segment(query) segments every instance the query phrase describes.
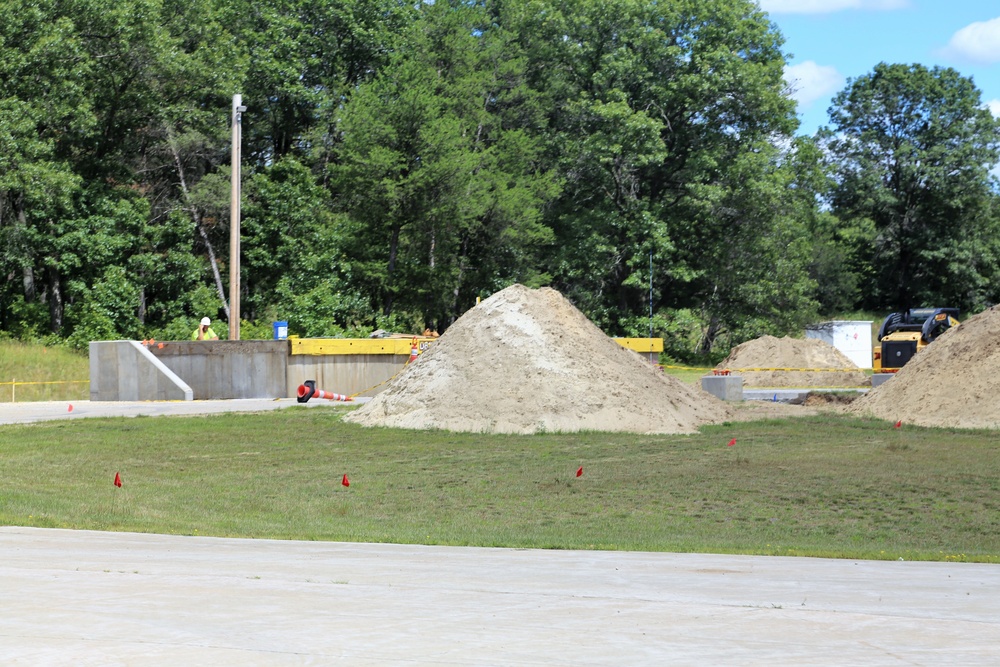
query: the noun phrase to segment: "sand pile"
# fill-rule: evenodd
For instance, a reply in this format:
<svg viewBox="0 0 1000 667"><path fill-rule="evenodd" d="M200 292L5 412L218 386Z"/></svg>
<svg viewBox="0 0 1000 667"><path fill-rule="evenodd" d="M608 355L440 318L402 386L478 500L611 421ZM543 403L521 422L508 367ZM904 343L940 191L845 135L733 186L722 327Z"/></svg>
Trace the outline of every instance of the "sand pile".
<svg viewBox="0 0 1000 667"><path fill-rule="evenodd" d="M717 371L726 369L742 377L745 388L765 387L770 388L813 387L855 387L868 386L869 379L845 354L826 342L816 339L777 338L767 335L735 346L728 357L716 367ZM756 368L779 369L810 369L806 370L785 370L763 371L741 370Z"/></svg>
<svg viewBox="0 0 1000 667"><path fill-rule="evenodd" d="M1000 383L1000 306L996 306L947 331L918 353L891 379L852 404L848 410L855 413L872 415L883 419L931 427L1000 428L1000 394L997 390Z"/></svg>
<svg viewBox="0 0 1000 667"><path fill-rule="evenodd" d="M712 396L667 375L609 338L557 291L546 288L534 290L516 284L497 293L466 313L414 362L388 384L383 392L344 419L364 425L495 433L571 432L585 430L649 433L694 433L701 424L726 419L728 408Z"/></svg>

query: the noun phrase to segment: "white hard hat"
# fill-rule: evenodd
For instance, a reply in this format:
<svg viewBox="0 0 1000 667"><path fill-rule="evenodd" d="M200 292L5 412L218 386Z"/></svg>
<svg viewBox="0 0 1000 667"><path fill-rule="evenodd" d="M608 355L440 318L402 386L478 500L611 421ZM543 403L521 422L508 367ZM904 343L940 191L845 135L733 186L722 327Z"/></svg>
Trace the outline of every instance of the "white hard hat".
<svg viewBox="0 0 1000 667"><path fill-rule="evenodd" d="M207 317L203 317L201 320L201 325L204 326L209 326L210 324L210 319Z"/></svg>

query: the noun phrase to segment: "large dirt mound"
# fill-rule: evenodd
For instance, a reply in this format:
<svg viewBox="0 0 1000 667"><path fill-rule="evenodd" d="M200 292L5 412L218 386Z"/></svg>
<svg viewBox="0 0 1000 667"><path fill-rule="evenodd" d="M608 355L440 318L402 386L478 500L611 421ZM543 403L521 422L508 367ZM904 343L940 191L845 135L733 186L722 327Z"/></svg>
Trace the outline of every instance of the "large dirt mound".
<svg viewBox="0 0 1000 667"><path fill-rule="evenodd" d="M766 335L734 347L728 357L715 368L719 370L727 370L742 377L745 388L765 387L770 388L813 387L860 387L869 385L868 378L845 354L826 342L816 339L794 339L789 337L779 338ZM777 370L756 371L745 369L783 369Z"/></svg>
<svg viewBox="0 0 1000 667"><path fill-rule="evenodd" d="M948 330L910 360L894 377L851 405L850 412L875 416L879 418L930 427L1000 428L1000 393L997 389L1000 372L1000 306L996 306Z"/></svg>
<svg viewBox="0 0 1000 667"><path fill-rule="evenodd" d="M570 432L587 430L650 433L694 433L701 424L726 419L728 408L712 396L672 378L609 338L557 291L546 288L534 290L516 284L490 297L461 317L413 363L391 381L383 392L344 419L363 425L494 433Z"/></svg>

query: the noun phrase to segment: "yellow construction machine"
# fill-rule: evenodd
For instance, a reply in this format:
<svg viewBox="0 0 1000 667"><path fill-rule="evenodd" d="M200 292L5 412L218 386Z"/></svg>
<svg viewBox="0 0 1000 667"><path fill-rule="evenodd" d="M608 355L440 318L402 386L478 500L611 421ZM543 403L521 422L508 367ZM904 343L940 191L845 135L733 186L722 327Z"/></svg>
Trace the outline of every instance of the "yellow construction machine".
<svg viewBox="0 0 1000 667"><path fill-rule="evenodd" d="M873 350L873 369L875 373L894 373L907 363L914 355L951 327L958 325L959 308L916 308L903 312L893 313L886 317L881 326L877 337L878 343Z"/></svg>

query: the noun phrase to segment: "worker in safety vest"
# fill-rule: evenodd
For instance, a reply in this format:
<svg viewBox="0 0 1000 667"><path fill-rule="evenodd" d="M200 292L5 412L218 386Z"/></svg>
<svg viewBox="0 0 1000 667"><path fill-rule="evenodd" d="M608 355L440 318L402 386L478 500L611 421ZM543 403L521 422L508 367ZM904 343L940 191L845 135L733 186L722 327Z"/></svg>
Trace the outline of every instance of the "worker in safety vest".
<svg viewBox="0 0 1000 667"><path fill-rule="evenodd" d="M219 340L218 336L210 326L211 320L207 317L203 317L198 328L192 333L191 340Z"/></svg>

